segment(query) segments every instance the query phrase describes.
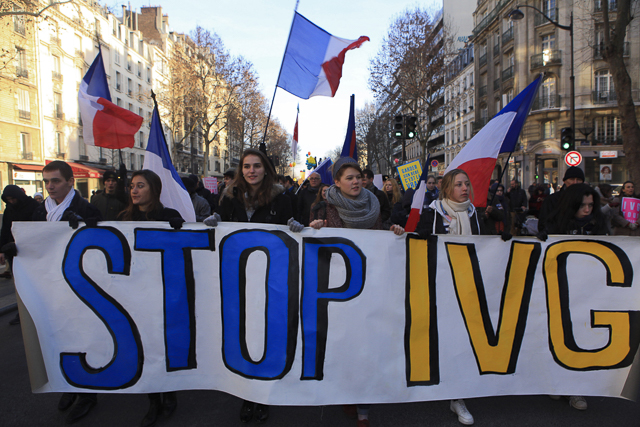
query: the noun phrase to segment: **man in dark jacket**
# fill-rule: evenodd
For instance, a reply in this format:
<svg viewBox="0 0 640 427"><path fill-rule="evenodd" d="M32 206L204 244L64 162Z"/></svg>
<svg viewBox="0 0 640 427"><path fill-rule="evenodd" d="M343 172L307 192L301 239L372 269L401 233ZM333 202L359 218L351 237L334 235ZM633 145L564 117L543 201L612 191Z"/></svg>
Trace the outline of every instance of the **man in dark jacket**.
<svg viewBox="0 0 640 427"><path fill-rule="evenodd" d="M297 209L295 209L297 214L297 221L301 223L306 227L309 226L310 214L311 206L316 199L321 182L321 178L319 174L314 172L308 177L309 186L299 191L297 197Z"/></svg>
<svg viewBox="0 0 640 427"><path fill-rule="evenodd" d="M388 198L383 191L379 190L373 183L374 176L373 172L369 169L364 169L363 172L362 183L363 181L363 187L372 192L377 198L379 202L380 206L380 211L382 222L386 221L390 218L391 214L391 206Z"/></svg>
<svg viewBox="0 0 640 427"><path fill-rule="evenodd" d="M69 221L70 225L77 225L79 220L91 220L96 221L101 220L101 215L99 210L84 199L78 191L74 190L74 180L72 168L64 161L54 161L43 167L43 178L49 197L34 211L33 221ZM97 393L63 393L57 408L62 411L66 410L75 404L66 419L67 423L71 424L86 416L97 403ZM62 250L65 248L55 248L55 250Z"/></svg>
<svg viewBox="0 0 640 427"><path fill-rule="evenodd" d="M26 195L24 191L19 187L15 185L7 185L4 190L1 199L6 203L4 214L2 218L2 227L0 233L0 248L15 241L11 229L12 225L14 221L31 221L34 211L40 205L37 201ZM13 256L9 254L0 253L0 265L4 265L7 261L9 264L9 270L1 277L11 278L13 269ZM8 323L11 325L16 325L20 323L19 313Z"/></svg>
<svg viewBox="0 0 640 427"><path fill-rule="evenodd" d="M574 184L583 183L585 179L584 171L580 168L576 166L572 166L567 169L563 178L563 186L561 190L549 195L545 198L540 210L538 224L538 233L546 233L548 227L548 223L556 212L563 189L564 189Z"/></svg>
<svg viewBox="0 0 640 427"><path fill-rule="evenodd" d="M517 220L519 215L523 214L527 207L527 195L524 189L520 188L520 183L515 179L510 182L510 187L506 195L511 218L511 235L519 235L519 229L516 229L516 224L522 222Z"/></svg>
<svg viewBox="0 0 640 427"><path fill-rule="evenodd" d="M117 188L118 186L118 179L116 171L106 171L103 175L104 191L96 194L91 197L91 204L95 206L100 212L103 220L109 221L113 221L117 220L118 214L126 208L126 204L124 194L118 194Z"/></svg>

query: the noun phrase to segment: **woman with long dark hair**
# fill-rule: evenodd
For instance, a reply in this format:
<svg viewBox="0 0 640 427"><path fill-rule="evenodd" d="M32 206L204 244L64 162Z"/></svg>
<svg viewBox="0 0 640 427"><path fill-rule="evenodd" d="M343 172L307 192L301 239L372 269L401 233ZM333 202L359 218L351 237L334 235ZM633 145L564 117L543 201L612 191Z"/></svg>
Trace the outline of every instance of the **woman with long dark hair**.
<svg viewBox="0 0 640 427"><path fill-rule="evenodd" d="M326 198L326 194L329 187L327 184L321 183L318 189L318 194L314 202L312 203L310 211L310 222L317 219L326 219L326 204L327 206Z"/></svg>
<svg viewBox="0 0 640 427"><path fill-rule="evenodd" d="M594 188L587 184L580 183L571 185L563 190L558 207L549 219L547 233L552 234L587 235L607 235L606 220L600 209L600 197L598 193Z"/></svg>
<svg viewBox="0 0 640 427"><path fill-rule="evenodd" d="M277 175L266 154L258 150L252 149L246 149L240 160L240 167L234 179L222 193L216 214L204 220L205 225L216 226L219 221L262 223L288 225L292 231L301 231L303 226L292 219L293 214L290 196L284 195L284 187L278 184ZM248 422L255 417L260 424L269 418L269 406L244 400L240 412L240 420L244 423Z"/></svg>
<svg viewBox="0 0 640 427"><path fill-rule="evenodd" d="M128 206L118 215L118 220L125 221L165 221L170 223L172 227L179 227L184 221L179 212L173 209L164 207L160 201L160 197L162 189L162 183L160 177L154 172L150 170L134 171L131 178ZM155 425L160 414L168 417L172 415L177 406L177 392L149 393L150 406L147 413L141 423L141 427L150 427Z"/></svg>

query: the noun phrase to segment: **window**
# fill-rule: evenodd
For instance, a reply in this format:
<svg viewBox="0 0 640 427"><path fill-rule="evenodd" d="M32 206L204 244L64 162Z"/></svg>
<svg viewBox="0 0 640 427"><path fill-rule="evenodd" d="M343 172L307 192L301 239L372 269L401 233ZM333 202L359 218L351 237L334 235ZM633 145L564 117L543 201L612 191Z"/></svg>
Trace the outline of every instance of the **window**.
<svg viewBox="0 0 640 427"><path fill-rule="evenodd" d="M507 102L508 103L512 101L514 97L514 93L513 89L509 89L506 94Z"/></svg>
<svg viewBox="0 0 640 427"><path fill-rule="evenodd" d="M144 148L144 134L141 130L139 133L139 144L140 148Z"/></svg>
<svg viewBox="0 0 640 427"><path fill-rule="evenodd" d="M144 110L141 108L139 108L138 113L139 116L144 117Z"/></svg>
<svg viewBox="0 0 640 427"><path fill-rule="evenodd" d="M134 153L130 153L129 158L130 156L130 167L132 170L136 170L135 159L135 155Z"/></svg>
<svg viewBox="0 0 640 427"><path fill-rule="evenodd" d="M137 86L137 96L142 96L142 87L139 83Z"/></svg>
<svg viewBox="0 0 640 427"><path fill-rule="evenodd" d="M61 64L60 57L53 55L55 56L52 56L53 65L53 69L52 74L53 79L60 80L61 78Z"/></svg>
<svg viewBox="0 0 640 427"><path fill-rule="evenodd" d="M139 162L141 163L139 163L141 168L144 168L144 156L145 155L141 154L139 156Z"/></svg>
<svg viewBox="0 0 640 427"><path fill-rule="evenodd" d="M13 15L14 29L14 31L24 36L26 35L25 19L25 15ZM13 5L13 12L17 12L21 10L17 5Z"/></svg>
<svg viewBox="0 0 640 427"><path fill-rule="evenodd" d="M556 0L542 0L541 4L541 8L544 13L545 14L550 18L555 21L557 18L555 15L556 9Z"/></svg>
<svg viewBox="0 0 640 427"><path fill-rule="evenodd" d="M138 47L138 51L140 55L144 56L144 44L143 40L139 40Z"/></svg>
<svg viewBox="0 0 640 427"><path fill-rule="evenodd" d="M23 159L32 160L33 156L31 146L31 142L30 135L29 133L21 132L20 135L20 148L22 156Z"/></svg>
<svg viewBox="0 0 640 427"><path fill-rule="evenodd" d="M82 53L82 40L81 36L77 35L75 36L76 42L75 41L76 47L76 54Z"/></svg>
<svg viewBox="0 0 640 427"><path fill-rule="evenodd" d="M78 132L78 152L80 157L85 157L86 155L86 145L84 144L84 140L81 129L79 129Z"/></svg>
<svg viewBox="0 0 640 427"><path fill-rule="evenodd" d="M128 106L128 110L132 112L134 112L134 108L132 103L129 103Z"/></svg>
<svg viewBox="0 0 640 427"><path fill-rule="evenodd" d="M98 19L96 18L94 18L94 30L95 34L99 36L101 34L100 27L100 23Z"/></svg>
<svg viewBox="0 0 640 427"><path fill-rule="evenodd" d="M468 137L467 132L467 124L465 124L467 123L463 124L463 134L464 140L467 140Z"/></svg>
<svg viewBox="0 0 640 427"><path fill-rule="evenodd" d="M146 76L147 82L151 83L151 68L149 67L147 67L147 72Z"/></svg>
<svg viewBox="0 0 640 427"><path fill-rule="evenodd" d="M21 48L16 48L16 73L17 77L21 77L28 78L27 58L26 51Z"/></svg>
<svg viewBox="0 0 640 427"><path fill-rule="evenodd" d="M540 108L556 108L560 106L556 104L556 80L555 76L548 76L543 82L540 91Z"/></svg>
<svg viewBox="0 0 640 427"><path fill-rule="evenodd" d="M132 72L132 60L130 55L127 55L127 70L131 72Z"/></svg>
<svg viewBox="0 0 640 427"><path fill-rule="evenodd" d="M142 76L142 65L140 61L138 61L137 66L137 75L140 79Z"/></svg>
<svg viewBox="0 0 640 427"><path fill-rule="evenodd" d="M501 101L498 97L494 102L495 102L495 113L497 114L501 109Z"/></svg>
<svg viewBox="0 0 640 427"><path fill-rule="evenodd" d="M604 144L621 143L621 123L620 118L613 116L603 116L605 117L600 117L594 120L594 125L595 129L594 136L595 142L599 144Z"/></svg>
<svg viewBox="0 0 640 427"><path fill-rule="evenodd" d="M116 105L120 107L122 106L122 102L120 98L116 98Z"/></svg>
<svg viewBox="0 0 640 427"><path fill-rule="evenodd" d="M127 80L127 93L130 97L132 94L132 81L129 77Z"/></svg>
<svg viewBox="0 0 640 427"><path fill-rule="evenodd" d="M603 93L600 95L604 96L608 95L608 92L614 90L613 82L612 77L608 69L604 70L598 71L595 74L594 88L596 92Z"/></svg>
<svg viewBox="0 0 640 427"><path fill-rule="evenodd" d="M53 95L54 101L54 117L57 119L62 119L63 117L62 104L62 98L60 93L56 92L55 91Z"/></svg>
<svg viewBox="0 0 640 427"><path fill-rule="evenodd" d="M30 96L28 91L23 89L17 89L18 99L18 108L19 118L27 120L30 120Z"/></svg>
<svg viewBox="0 0 640 427"><path fill-rule="evenodd" d="M543 123L543 139L551 139L555 137L555 121L551 120Z"/></svg>
<svg viewBox="0 0 640 427"><path fill-rule="evenodd" d="M555 49L555 34L549 34L541 37L541 50L543 54L544 63L548 62L551 56L551 51ZM546 58L545 55L549 55L549 58Z"/></svg>
<svg viewBox="0 0 640 427"><path fill-rule="evenodd" d="M55 142L56 154L59 154L64 153L64 148L63 144L62 133L60 132L56 132L55 135Z"/></svg>
<svg viewBox="0 0 640 427"><path fill-rule="evenodd" d="M115 54L114 60L116 64L120 65L120 53L119 48L116 47L114 50Z"/></svg>

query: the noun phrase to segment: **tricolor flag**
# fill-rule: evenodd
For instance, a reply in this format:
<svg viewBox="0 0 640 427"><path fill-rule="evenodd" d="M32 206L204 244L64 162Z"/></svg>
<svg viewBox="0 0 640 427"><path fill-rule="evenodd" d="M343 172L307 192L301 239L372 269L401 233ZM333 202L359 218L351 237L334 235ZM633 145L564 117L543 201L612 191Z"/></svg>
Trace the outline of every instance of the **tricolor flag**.
<svg viewBox="0 0 640 427"><path fill-rule="evenodd" d="M160 178L162 182L162 189L160 199L161 203L166 207L177 210L186 222L196 222L195 211L190 197L180 177L174 167L171 160L165 139L159 115L157 105L154 109L151 123L149 136L143 168L148 169L156 173Z"/></svg>
<svg viewBox="0 0 640 427"><path fill-rule="evenodd" d="M318 173L321 178L321 182L328 185L332 185L334 183L333 178L331 171L332 161L329 157L326 157L315 169L308 173L310 177L314 173Z"/></svg>
<svg viewBox="0 0 640 427"><path fill-rule="evenodd" d="M448 166L445 173L453 169L462 169L468 174L474 191L473 205L477 207L485 207L490 179L495 166L496 160L499 154L513 152L524 123L528 115L542 78L542 74L523 90L492 119L473 137Z"/></svg>
<svg viewBox="0 0 640 427"><path fill-rule="evenodd" d="M414 192L412 200L410 213L405 226L405 232L414 232L420 219L423 208L426 190L426 183L428 176L430 154L429 154L424 167L417 190Z"/></svg>
<svg viewBox="0 0 640 427"><path fill-rule="evenodd" d="M307 99L313 96L335 96L342 74L342 68L347 51L360 47L365 41L369 41L368 37L362 36L356 40L343 39L333 36L304 17L296 12L293 21L278 80L277 86L300 98Z"/></svg>
<svg viewBox="0 0 640 427"><path fill-rule="evenodd" d="M350 105L350 109L347 132L341 155L341 157L350 157L357 161L358 161L358 157L356 140L355 121L354 102L355 104L355 95L351 95Z"/></svg>
<svg viewBox="0 0 640 427"><path fill-rule="evenodd" d="M120 107L112 103L106 76L101 50L100 50L80 84L78 97L79 103L79 108L83 126L83 138L85 144L114 149L133 147L135 142L134 137L140 128L143 121L142 117L126 109Z"/></svg>
<svg viewBox="0 0 640 427"><path fill-rule="evenodd" d="M296 159L298 140L298 122L299 110L299 106L298 104L297 111L296 120L294 128L292 143L292 156L294 163Z"/></svg>

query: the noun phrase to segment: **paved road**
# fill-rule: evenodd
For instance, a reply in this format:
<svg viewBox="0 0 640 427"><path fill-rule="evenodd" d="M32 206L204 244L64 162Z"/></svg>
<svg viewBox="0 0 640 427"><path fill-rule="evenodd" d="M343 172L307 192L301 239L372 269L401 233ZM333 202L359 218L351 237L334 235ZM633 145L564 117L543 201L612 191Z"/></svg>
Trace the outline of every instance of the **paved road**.
<svg viewBox="0 0 640 427"><path fill-rule="evenodd" d="M588 398L589 410L582 412L569 408L567 401L554 401L545 396L511 396L467 400L467 406L476 419L475 426L518 427L558 426L565 427L640 426L640 404L620 399L593 397ZM10 312L0 317L0 412L0 426L65 426L65 414L56 409L60 393L40 394L31 393L20 327L7 325L14 313ZM178 395L178 408L172 418L159 421L157 427L188 426L242 426L237 416L242 400L227 394L214 391L180 391ZM370 418L372 427L461 426L448 408L448 401L418 403L375 405L371 408ZM75 425L80 426L137 426L146 412L148 401L146 395L107 394L99 396L99 403L87 417ZM355 427L355 421L345 418L339 406L319 407L273 407L267 427L296 426L325 427Z"/></svg>

